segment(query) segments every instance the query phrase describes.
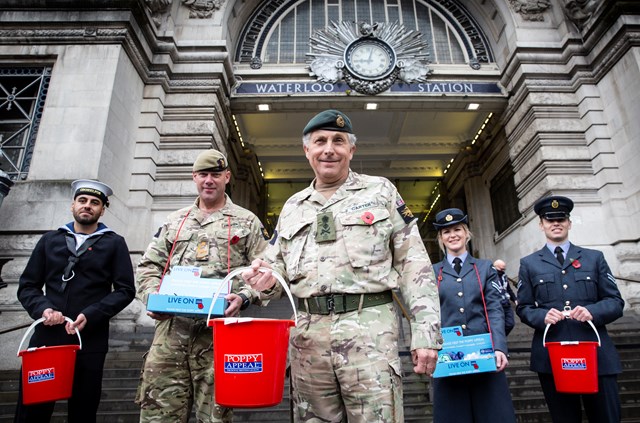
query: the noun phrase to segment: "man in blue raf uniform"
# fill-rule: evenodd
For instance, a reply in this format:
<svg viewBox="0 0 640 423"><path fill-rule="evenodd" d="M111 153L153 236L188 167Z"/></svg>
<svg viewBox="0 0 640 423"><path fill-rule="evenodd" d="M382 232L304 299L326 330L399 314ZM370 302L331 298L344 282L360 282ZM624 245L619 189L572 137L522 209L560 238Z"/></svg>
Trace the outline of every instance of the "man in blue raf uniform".
<svg viewBox="0 0 640 423"><path fill-rule="evenodd" d="M518 303L516 311L522 322L535 329L532 345L530 370L537 372L553 422L572 423L582 421L581 400L590 423L620 422L621 410L617 382L617 374L621 373L621 365L616 349L604 326L622 316L624 303L608 265L601 252L577 246L569 242L568 235L571 228L570 213L574 204L568 197L552 196L538 200L533 209L540 217L539 225L546 237L546 246L521 260L517 295ZM576 341L594 341L596 336L586 321L592 321L600 334L601 346L598 350L598 379L599 391L595 394L569 394L557 392L554 382L548 353L543 344L543 333L547 325L551 325L547 337L547 341L571 340Z"/></svg>

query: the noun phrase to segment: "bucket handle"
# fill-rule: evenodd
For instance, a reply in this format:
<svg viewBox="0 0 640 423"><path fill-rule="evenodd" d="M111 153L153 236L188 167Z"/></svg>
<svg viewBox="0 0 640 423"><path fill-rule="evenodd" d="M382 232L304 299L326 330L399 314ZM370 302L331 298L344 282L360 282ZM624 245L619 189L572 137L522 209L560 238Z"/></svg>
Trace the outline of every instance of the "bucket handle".
<svg viewBox="0 0 640 423"><path fill-rule="evenodd" d="M601 344L601 340L598 332L591 320L587 321L586 321L592 328L594 331L597 337L598 341L598 345L600 348ZM547 347L546 346L546 336L551 324L547 324L543 336L543 346Z"/></svg>
<svg viewBox="0 0 640 423"><path fill-rule="evenodd" d="M41 317L32 323L27 330L22 338L21 342L20 342L17 354L18 357L23 345L23 344L30 333L30 332L34 330L35 326L45 321L45 317ZM80 349L82 349L82 342L80 334L77 328L75 328L76 335L78 336L79 344ZM64 318L67 322L72 323L74 322L71 318L64 316Z"/></svg>
<svg viewBox="0 0 640 423"><path fill-rule="evenodd" d="M243 267L235 270L231 272L225 277L223 281L219 286L214 295L209 309L207 318L207 322L209 322L213 308L223 286L225 286L232 278L246 270L250 270L252 267ZM294 312L294 317L295 323L297 326L297 312L294 301L292 295L288 286L282 277L279 273L271 269L264 267L260 267L258 270L262 272L272 270L272 274L281 285L288 296L289 300Z"/></svg>

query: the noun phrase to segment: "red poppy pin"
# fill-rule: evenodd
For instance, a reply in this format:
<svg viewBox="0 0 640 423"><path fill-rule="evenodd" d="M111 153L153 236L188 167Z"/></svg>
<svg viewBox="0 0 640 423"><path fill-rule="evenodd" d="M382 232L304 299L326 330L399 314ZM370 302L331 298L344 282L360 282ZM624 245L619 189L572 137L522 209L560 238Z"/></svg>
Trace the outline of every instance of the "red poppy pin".
<svg viewBox="0 0 640 423"><path fill-rule="evenodd" d="M373 223L374 219L374 215L370 212L365 212L361 217L361 218L366 224L370 225Z"/></svg>
<svg viewBox="0 0 640 423"><path fill-rule="evenodd" d="M577 269L579 269L581 267L581 263L576 259L571 259L570 257L570 262L573 267Z"/></svg>
<svg viewBox="0 0 640 423"><path fill-rule="evenodd" d="M237 244L239 242L240 238L236 235L235 235L230 239L230 243L233 245Z"/></svg>

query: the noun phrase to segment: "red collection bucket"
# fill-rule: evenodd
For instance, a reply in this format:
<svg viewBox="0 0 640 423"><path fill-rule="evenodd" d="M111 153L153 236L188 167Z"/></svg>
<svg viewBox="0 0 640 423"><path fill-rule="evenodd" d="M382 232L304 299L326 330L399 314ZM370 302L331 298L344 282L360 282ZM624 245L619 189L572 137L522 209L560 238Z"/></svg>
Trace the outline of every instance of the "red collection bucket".
<svg viewBox="0 0 640 423"><path fill-rule="evenodd" d="M591 321L587 321L591 326L596 334L598 341L573 341L545 342L547 332L550 326L548 323L543 336L543 345L548 349L556 389L558 392L567 393L592 394L598 392L598 380L597 347L601 345L599 335L595 327Z"/></svg>
<svg viewBox="0 0 640 423"><path fill-rule="evenodd" d="M22 358L22 387L23 395L22 402L26 405L55 401L71 398L72 392L76 353L83 346L77 328L76 332L81 345L68 345L45 347L37 347L21 350L24 341L37 324L43 322L45 318L40 318L31 325L23 337L19 347L17 355ZM74 322L70 318L65 317L66 322Z"/></svg>
<svg viewBox="0 0 640 423"><path fill-rule="evenodd" d="M220 291L232 278L249 268L241 268L229 273L214 295L208 318L208 325L213 327L214 350L215 402L221 406L233 408L248 408L269 407L277 405L282 401L287 361L290 328L298 322L294 301L288 287L280 275L275 272L273 274L283 287L288 296L294 311L295 321L257 318L218 318L210 320L211 310L216 301Z"/></svg>

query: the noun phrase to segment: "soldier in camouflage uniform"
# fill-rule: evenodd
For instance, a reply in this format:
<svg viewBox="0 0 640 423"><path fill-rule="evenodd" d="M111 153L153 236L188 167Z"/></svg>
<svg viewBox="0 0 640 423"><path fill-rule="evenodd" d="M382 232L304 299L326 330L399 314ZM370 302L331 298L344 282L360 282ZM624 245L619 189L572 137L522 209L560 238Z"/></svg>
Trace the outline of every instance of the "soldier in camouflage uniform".
<svg viewBox="0 0 640 423"><path fill-rule="evenodd" d="M253 213L234 204L224 192L230 177L226 158L217 150L208 150L199 155L193 166L193 178L199 193L194 205L172 213L152 241L137 268L138 298L146 304L148 295L158 291L167 260L170 255L169 272L172 266L197 266L201 268L201 278L223 278L235 268L248 265L253 259L262 255L267 245L261 223ZM197 422L232 422L232 410L214 404L213 342L211 329L204 318L191 318L148 312L157 322L153 343L145 359L136 401L141 407L141 422L187 422L195 402ZM233 292L225 297L230 303L224 315L233 316L253 302L259 302L258 292L234 282Z"/></svg>
<svg viewBox="0 0 640 423"><path fill-rule="evenodd" d="M432 268L414 218L391 182L384 178L357 174L349 169L356 142L349 118L339 111L327 110L314 117L303 130L303 147L316 176L310 187L292 196L284 206L264 261L256 260L243 276L255 289L268 290L262 295L275 297L280 293L270 272L258 273L258 266L271 267L288 279L292 291L298 298L299 317L297 327L291 331L290 352L294 422L404 422L401 369L398 351L398 325L391 290L399 288L412 313L412 336L411 347L416 373L433 374L441 342L438 293Z"/></svg>

